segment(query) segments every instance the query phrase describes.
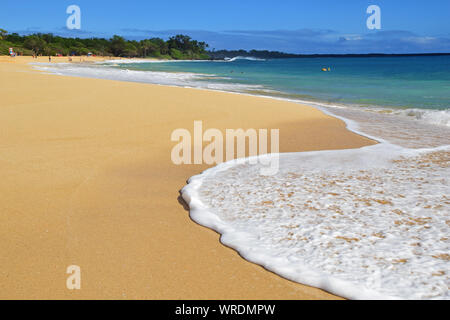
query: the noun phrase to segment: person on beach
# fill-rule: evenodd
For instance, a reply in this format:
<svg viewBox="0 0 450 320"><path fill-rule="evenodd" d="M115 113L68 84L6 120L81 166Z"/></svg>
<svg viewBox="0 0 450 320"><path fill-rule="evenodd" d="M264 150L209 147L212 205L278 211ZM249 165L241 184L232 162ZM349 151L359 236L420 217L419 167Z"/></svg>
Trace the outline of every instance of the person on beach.
<svg viewBox="0 0 450 320"><path fill-rule="evenodd" d="M49 63L51 63L51 56L49 56Z"/></svg>

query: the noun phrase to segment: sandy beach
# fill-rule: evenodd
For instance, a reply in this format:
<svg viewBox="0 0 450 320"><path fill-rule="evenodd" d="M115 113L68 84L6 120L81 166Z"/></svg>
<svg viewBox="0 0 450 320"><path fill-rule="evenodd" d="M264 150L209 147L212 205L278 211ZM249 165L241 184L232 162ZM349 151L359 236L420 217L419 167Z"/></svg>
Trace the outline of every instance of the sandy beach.
<svg viewBox="0 0 450 320"><path fill-rule="evenodd" d="M347 130L344 123L311 107L272 99L209 91L144 84L49 75L33 70L29 63L37 61L29 57L1 57L0 62L0 229L0 277L0 299L335 299L340 298L320 290L289 281L241 258L238 254L220 243L218 234L191 221L187 210L179 200L179 191L190 177L208 169L206 165L174 165L169 157L175 144L170 139L172 131L178 128L192 129L195 120L202 120L205 128L227 129L252 128L280 129L280 152L357 148L374 142ZM82 289L71 291L66 288L66 268L73 264L80 265L82 274ZM67 58L53 58L53 62L67 62ZM48 57L41 57L38 62L48 62Z"/></svg>

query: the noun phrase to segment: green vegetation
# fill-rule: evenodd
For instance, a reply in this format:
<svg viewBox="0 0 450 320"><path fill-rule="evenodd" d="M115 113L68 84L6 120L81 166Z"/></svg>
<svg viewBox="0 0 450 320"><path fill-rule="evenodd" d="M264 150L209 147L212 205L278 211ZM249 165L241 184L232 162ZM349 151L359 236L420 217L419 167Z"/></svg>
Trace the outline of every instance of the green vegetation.
<svg viewBox="0 0 450 320"><path fill-rule="evenodd" d="M90 53L100 56L133 57L150 57L181 60L200 59L210 59L206 48L209 46L204 42L198 42L185 35L177 35L166 41L160 38L155 38L138 41L131 41L116 35L110 39L94 38L87 39L75 38L66 38L49 34L37 34L22 36L16 33L10 34L5 30L0 29L0 55L9 55L8 49L12 47L17 54L24 55L73 55L78 56Z"/></svg>
<svg viewBox="0 0 450 320"><path fill-rule="evenodd" d="M240 56L267 59L290 58L341 57L415 56L420 55L449 55L449 53L437 54L347 54L296 54L264 50L229 50L207 51L208 44L194 40L185 35L176 35L166 41L160 38L152 38L139 41L129 40L117 35L110 39L98 38L66 38L49 34L37 34L22 36L16 33L9 34L6 30L0 28L0 55L8 55L10 47L20 55L61 55L65 56L72 55L78 56L90 53L99 56L134 57L150 57L164 59L187 60L220 60Z"/></svg>

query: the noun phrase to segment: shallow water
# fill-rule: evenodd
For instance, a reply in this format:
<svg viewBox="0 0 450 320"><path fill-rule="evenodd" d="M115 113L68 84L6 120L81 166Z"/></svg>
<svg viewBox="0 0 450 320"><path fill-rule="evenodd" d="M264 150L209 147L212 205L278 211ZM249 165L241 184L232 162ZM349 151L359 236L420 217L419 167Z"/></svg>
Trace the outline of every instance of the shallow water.
<svg viewBox="0 0 450 320"><path fill-rule="evenodd" d="M448 56L384 57L366 58L306 58L262 60L248 59L238 59L229 62L211 61L198 62L185 61L177 62L155 63L119 64L117 68L140 71L177 72L186 72L198 74L214 75L214 79L204 80L224 84L259 85L266 89L286 94L297 95L331 103L346 103L365 106L384 106L429 109L448 109L450 105L450 55ZM321 72L323 67L330 68L331 72Z"/></svg>

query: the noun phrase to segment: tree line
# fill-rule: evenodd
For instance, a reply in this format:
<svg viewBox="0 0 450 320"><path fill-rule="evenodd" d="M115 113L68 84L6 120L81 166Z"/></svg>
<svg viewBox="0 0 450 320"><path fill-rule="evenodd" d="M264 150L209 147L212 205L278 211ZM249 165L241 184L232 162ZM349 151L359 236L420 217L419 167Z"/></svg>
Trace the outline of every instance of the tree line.
<svg viewBox="0 0 450 320"><path fill-rule="evenodd" d="M133 40L127 40L121 36L115 35L110 39L98 38L90 38L86 39L78 38L67 38L50 34L44 34L40 33L22 36L16 33L9 34L6 30L0 29L0 54L9 54L9 48L13 48L15 52L21 55L43 55L47 56L51 55L76 56L91 54L101 56L130 57L149 57L171 59L211 59L207 51L208 44L194 40L186 35L177 35L170 38L166 41L160 38L152 38L139 41Z"/></svg>

